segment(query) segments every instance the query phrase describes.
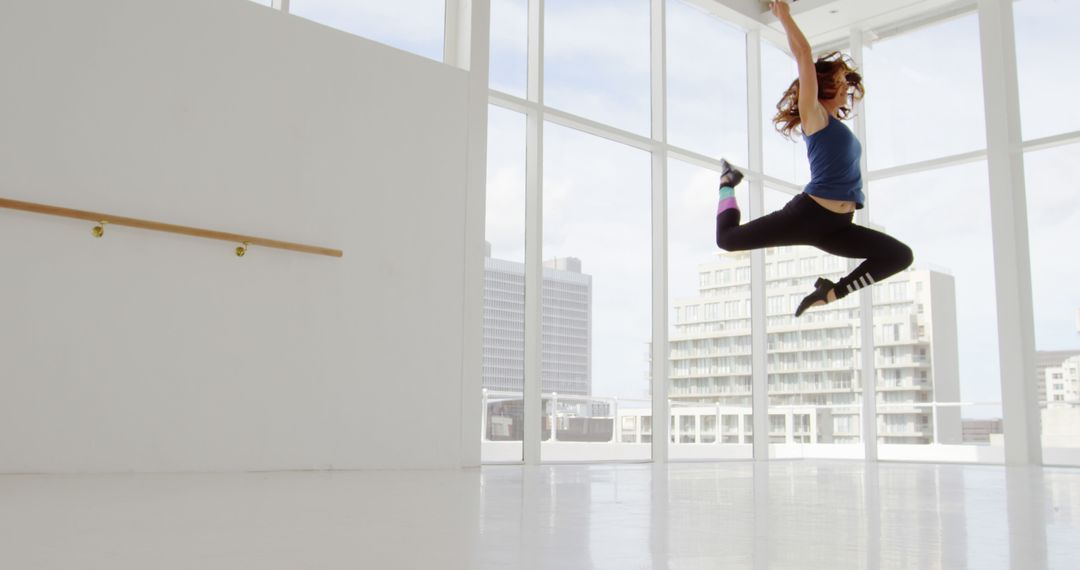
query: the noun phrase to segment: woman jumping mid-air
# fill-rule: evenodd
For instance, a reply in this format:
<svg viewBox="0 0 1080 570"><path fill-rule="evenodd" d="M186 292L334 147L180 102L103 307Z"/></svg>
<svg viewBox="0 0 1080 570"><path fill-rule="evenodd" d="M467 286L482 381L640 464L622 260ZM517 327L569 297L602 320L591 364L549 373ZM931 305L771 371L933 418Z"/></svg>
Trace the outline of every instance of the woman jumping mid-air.
<svg viewBox="0 0 1080 570"><path fill-rule="evenodd" d="M734 198L734 188L744 176L723 160L716 230L716 245L730 252L778 246L809 245L834 255L865 260L851 273L836 283L820 277L815 283L814 291L804 298L794 314L798 318L810 307L830 303L887 278L907 268L913 262L912 249L890 236L852 223L855 209L862 209L864 200L860 167L861 144L841 120L851 116L852 106L865 95L861 77L843 54L835 52L814 61L809 43L794 21L785 1L771 2L771 11L782 23L798 66L798 76L779 101L774 122L778 130L789 137L799 127L806 140L812 180L801 193L788 202L782 209L740 226L740 210Z"/></svg>

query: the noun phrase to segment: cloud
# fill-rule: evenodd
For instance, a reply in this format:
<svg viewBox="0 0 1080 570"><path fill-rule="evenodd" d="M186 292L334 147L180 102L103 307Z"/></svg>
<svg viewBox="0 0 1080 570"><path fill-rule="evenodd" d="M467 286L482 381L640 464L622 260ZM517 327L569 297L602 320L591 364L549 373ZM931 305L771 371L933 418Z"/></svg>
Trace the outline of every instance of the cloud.
<svg viewBox="0 0 1080 570"><path fill-rule="evenodd" d="M865 106L867 117L867 147L869 168L873 170L981 149L986 146L980 52L977 15L971 14L876 43L864 53L865 64L863 72L867 91ZM950 49L939 49L947 44Z"/></svg>
<svg viewBox="0 0 1080 570"><path fill-rule="evenodd" d="M520 97L525 99L527 86L528 13L526 0L492 0L491 5L491 15L490 60L489 75L491 88Z"/></svg>
<svg viewBox="0 0 1080 570"><path fill-rule="evenodd" d="M667 52L668 141L675 145L717 158L724 157L739 164L747 164L747 106L745 33L678 0L667 3Z"/></svg>
<svg viewBox="0 0 1080 570"><path fill-rule="evenodd" d="M668 281L670 308L676 300L697 297L699 293L698 273L701 265L715 262L723 252L715 245L715 226L719 173L675 160L670 160L668 164ZM747 185L737 187L736 198L745 213L749 207Z"/></svg>
<svg viewBox="0 0 1080 570"><path fill-rule="evenodd" d="M635 133L646 135L650 134L650 9L648 0L622 0L618 2L591 0L550 0L545 3L545 104Z"/></svg>
<svg viewBox="0 0 1080 570"><path fill-rule="evenodd" d="M550 124L545 126L544 213L544 257L576 257L581 259L583 272L593 277L593 385L595 394L607 396L640 396L647 393L647 361L640 357L651 336L651 158L648 153L566 128Z"/></svg>
<svg viewBox="0 0 1080 570"><path fill-rule="evenodd" d="M766 174L794 183L806 183L809 179L809 173L805 143L801 137L797 137L793 140L786 138L775 129L772 119L776 112L776 105L783 94L797 76L797 68L794 60L770 43L762 41L762 117L764 170Z"/></svg>
<svg viewBox="0 0 1080 570"><path fill-rule="evenodd" d="M1080 54L1080 34L1076 34L1075 23L1080 21L1080 1L1027 1L1014 3L1014 20L1016 32L1017 59L1024 139L1038 138L1080 129L1080 108L1074 102L1078 86L1073 63Z"/></svg>
<svg viewBox="0 0 1080 570"><path fill-rule="evenodd" d="M966 400L997 401L1001 399L996 304L988 181L985 161L875 182L870 188L872 221L882 226L886 232L909 245L914 250L916 267L937 266L948 268L955 279L958 328L961 397Z"/></svg>
<svg viewBox="0 0 1080 570"><path fill-rule="evenodd" d="M1080 283L1080 257L1073 250L1080 241L1080 210L1077 206L1080 193L1080 143L1025 154L1026 196L1031 257L1031 274L1034 303L1037 347L1041 350L1080 348L1080 334L1076 329L1075 314L1080 308L1080 289L1073 285Z"/></svg>
<svg viewBox="0 0 1080 570"><path fill-rule="evenodd" d="M445 0L397 0L393 2L343 2L339 0L290 0L290 13L313 21L437 60L442 60L443 48L445 7Z"/></svg>
<svg viewBox="0 0 1080 570"><path fill-rule="evenodd" d="M489 105L488 165L485 239L492 245L492 257L524 262L526 167L526 139L525 119L524 114Z"/></svg>

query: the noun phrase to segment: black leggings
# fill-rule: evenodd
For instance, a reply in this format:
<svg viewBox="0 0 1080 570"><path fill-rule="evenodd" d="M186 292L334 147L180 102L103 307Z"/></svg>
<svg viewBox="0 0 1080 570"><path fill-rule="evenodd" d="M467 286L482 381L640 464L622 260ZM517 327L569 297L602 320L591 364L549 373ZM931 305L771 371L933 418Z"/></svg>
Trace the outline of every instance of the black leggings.
<svg viewBox="0 0 1080 570"><path fill-rule="evenodd" d="M853 213L839 214L826 209L804 193L795 196L781 209L740 226L740 210L732 208L717 214L716 242L719 247L728 251L740 251L780 246L806 245L816 247L828 253L849 258L866 259L856 269L837 283L834 290L838 298L883 280L907 268L913 261L912 251L907 245L883 233L853 224Z"/></svg>

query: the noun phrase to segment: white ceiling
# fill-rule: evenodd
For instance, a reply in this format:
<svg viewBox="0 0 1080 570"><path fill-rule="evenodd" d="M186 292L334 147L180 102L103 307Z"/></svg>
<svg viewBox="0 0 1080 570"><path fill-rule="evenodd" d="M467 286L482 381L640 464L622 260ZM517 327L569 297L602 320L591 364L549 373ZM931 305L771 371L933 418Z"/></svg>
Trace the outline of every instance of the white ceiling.
<svg viewBox="0 0 1080 570"><path fill-rule="evenodd" d="M791 4L793 16L814 47L840 42L848 38L852 29L875 31L902 28L913 23L945 17L971 9L976 0L794 0ZM783 29L769 11L768 2L764 0L704 0L696 3L726 17L741 20L744 25L753 20L770 28L772 32L764 31L774 41L783 39Z"/></svg>

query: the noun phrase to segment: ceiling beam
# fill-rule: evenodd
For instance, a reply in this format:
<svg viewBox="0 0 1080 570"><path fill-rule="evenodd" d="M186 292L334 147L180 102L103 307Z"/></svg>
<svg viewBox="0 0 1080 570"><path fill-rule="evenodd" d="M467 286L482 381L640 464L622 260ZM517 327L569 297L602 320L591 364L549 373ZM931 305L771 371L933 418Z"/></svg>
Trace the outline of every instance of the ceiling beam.
<svg viewBox="0 0 1080 570"><path fill-rule="evenodd" d="M760 0L687 0L687 2L723 20L736 25L748 31L757 30L761 32L761 37L765 39L787 51L787 44L786 37L782 31L768 26L764 19L766 16L772 18L765 3ZM812 0L800 0L807 3Z"/></svg>

